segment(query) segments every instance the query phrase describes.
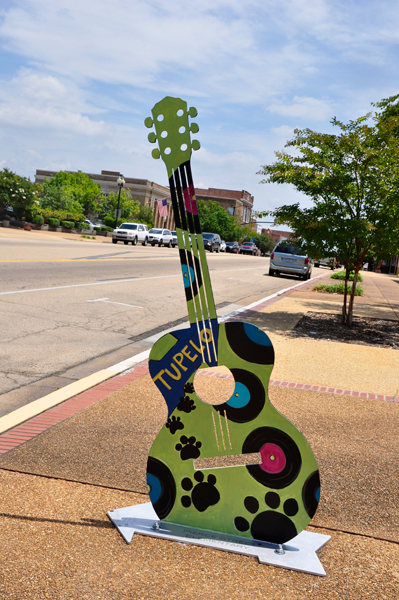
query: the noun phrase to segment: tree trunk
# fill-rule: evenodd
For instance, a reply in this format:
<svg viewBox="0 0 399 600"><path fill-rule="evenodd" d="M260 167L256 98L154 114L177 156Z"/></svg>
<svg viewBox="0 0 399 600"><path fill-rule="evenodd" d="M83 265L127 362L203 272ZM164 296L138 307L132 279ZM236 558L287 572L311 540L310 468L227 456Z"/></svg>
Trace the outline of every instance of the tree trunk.
<svg viewBox="0 0 399 600"><path fill-rule="evenodd" d="M348 287L348 283L350 271L349 265L345 265L345 272L344 291L344 295L342 311L342 318L343 324L347 325L347 305Z"/></svg>
<svg viewBox="0 0 399 600"><path fill-rule="evenodd" d="M359 270L359 266L358 268L357 266L354 272L354 278L352 283L352 287L350 297L349 306L347 316L347 325L350 326L352 325L353 315L353 308L355 292L356 288L357 278Z"/></svg>

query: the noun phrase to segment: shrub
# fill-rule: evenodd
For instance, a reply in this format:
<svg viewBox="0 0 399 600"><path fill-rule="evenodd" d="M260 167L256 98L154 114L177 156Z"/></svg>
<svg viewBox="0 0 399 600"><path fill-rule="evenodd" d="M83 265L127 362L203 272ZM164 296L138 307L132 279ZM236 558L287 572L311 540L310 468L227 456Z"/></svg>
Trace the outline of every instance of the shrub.
<svg viewBox="0 0 399 600"><path fill-rule="evenodd" d="M313 291L325 293L340 294L344 294L344 283L338 283L334 284L319 284L313 287ZM355 296L360 296L364 295L364 291L361 287L357 285L355 291ZM348 294L351 294L352 285L348 285Z"/></svg>
<svg viewBox="0 0 399 600"><path fill-rule="evenodd" d="M115 221L115 217L111 216L112 215L107 215L104 219L104 224L108 227L112 227L114 228ZM119 218L118 221L119 223Z"/></svg>
<svg viewBox="0 0 399 600"><path fill-rule="evenodd" d="M71 229L75 227L75 223L72 221L61 221L61 225L66 229Z"/></svg>
<svg viewBox="0 0 399 600"><path fill-rule="evenodd" d="M76 223L75 228L79 230L86 229L86 223L82 222L78 223Z"/></svg>
<svg viewBox="0 0 399 600"><path fill-rule="evenodd" d="M345 280L345 272L346 271L342 270L331 275L331 279ZM357 281L362 282L363 280L362 274L358 272ZM349 275L349 281L353 281L354 277L354 273L352 270Z"/></svg>
<svg viewBox="0 0 399 600"><path fill-rule="evenodd" d="M59 227L60 225L60 220L55 218L50 218L52 217L48 218L48 222L51 227Z"/></svg>
<svg viewBox="0 0 399 600"><path fill-rule="evenodd" d="M33 223L41 226L42 225L44 224L44 217L40 215L36 215L32 220Z"/></svg>

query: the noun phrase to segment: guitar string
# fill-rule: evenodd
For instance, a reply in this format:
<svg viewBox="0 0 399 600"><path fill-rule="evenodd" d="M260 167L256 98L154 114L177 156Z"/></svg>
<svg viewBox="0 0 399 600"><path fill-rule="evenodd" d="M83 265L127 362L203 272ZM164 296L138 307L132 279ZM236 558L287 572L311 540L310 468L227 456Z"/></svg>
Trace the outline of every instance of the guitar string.
<svg viewBox="0 0 399 600"><path fill-rule="evenodd" d="M214 411L211 412L214 427L216 442L218 450L219 454L220 453L220 449L218 437L216 424L214 416Z"/></svg>
<svg viewBox="0 0 399 600"><path fill-rule="evenodd" d="M179 203L176 194L175 171L170 179L170 187L173 211L174 213L179 245L180 261L182 266L187 265L187 275L193 300L195 295L194 282L190 268L187 247L187 240L185 239L184 230L179 208ZM203 362L205 362L204 350L201 341L200 330L193 303L192 311L190 311L190 304L186 297L190 323L196 325L198 338Z"/></svg>
<svg viewBox="0 0 399 600"><path fill-rule="evenodd" d="M180 216L185 235L186 249L189 267L192 267L192 272L197 274L197 279L194 285L194 278L192 282L194 304L198 326L201 333L200 338L206 346L209 363L212 362L209 342L206 330L206 325L204 317L202 313L199 279L198 274L203 282L201 274L198 270L198 265L193 258L192 251L188 249L190 244L188 231L194 228L187 225L189 217L185 209L180 176L180 172L176 170L174 174ZM191 244L195 243L194 231L189 232L193 234ZM211 339L213 338L211 327Z"/></svg>
<svg viewBox="0 0 399 600"><path fill-rule="evenodd" d="M211 323L212 315L212 311L214 314L214 318L217 319L216 311L211 284L210 280L208 267L205 255L205 250L203 245L202 230L196 205L195 195L190 192L194 190L190 160L179 167L184 188L186 189L190 207L189 224L193 227L195 243L193 245L194 253L198 260L202 276L202 285L200 291L202 302L206 309L206 313L208 317L209 325L212 337L211 339L216 363L218 359L216 347ZM197 239L195 234L198 234L198 242L199 246L197 248ZM206 294L203 292L205 288Z"/></svg>
<svg viewBox="0 0 399 600"><path fill-rule="evenodd" d="M226 428L228 436L229 443L230 449L231 450L233 449L232 446L230 435L228 424L228 421L227 416L225 410L224 412L224 416Z"/></svg>
<svg viewBox="0 0 399 600"><path fill-rule="evenodd" d="M219 411L217 411L218 413L220 428L222 441L223 443L223 447L226 452L226 448L224 436L222 425L221 416Z"/></svg>

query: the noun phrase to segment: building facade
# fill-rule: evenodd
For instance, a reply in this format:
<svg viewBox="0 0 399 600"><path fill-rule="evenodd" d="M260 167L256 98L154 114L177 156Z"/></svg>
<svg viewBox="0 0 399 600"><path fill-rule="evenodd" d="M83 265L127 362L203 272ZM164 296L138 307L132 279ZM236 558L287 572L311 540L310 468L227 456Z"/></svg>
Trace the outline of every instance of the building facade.
<svg viewBox="0 0 399 600"><path fill-rule="evenodd" d="M252 225L254 221L250 218L253 210L254 197L245 190L240 191L214 188L203 189L195 188L196 200L213 201L218 202L227 212L230 216L237 216L241 225Z"/></svg>
<svg viewBox="0 0 399 600"><path fill-rule="evenodd" d="M171 203L171 197L169 188L148 180L124 177L125 183L124 188L130 191L133 200L138 200L142 205L151 207L153 211L154 226L175 230L175 225ZM104 195L111 193L118 193L118 189L117 180L119 176L119 172L102 170L100 174L85 173L95 182L99 184ZM57 175L57 171L42 170L36 169L35 182L41 184L46 180ZM168 217L160 217L158 213L157 201L167 198L168 204Z"/></svg>

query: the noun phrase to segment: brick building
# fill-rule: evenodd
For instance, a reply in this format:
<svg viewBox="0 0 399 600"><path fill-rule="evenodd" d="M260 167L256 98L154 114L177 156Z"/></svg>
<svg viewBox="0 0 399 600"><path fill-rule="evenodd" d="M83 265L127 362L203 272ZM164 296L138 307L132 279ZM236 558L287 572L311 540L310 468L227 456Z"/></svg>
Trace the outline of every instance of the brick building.
<svg viewBox="0 0 399 600"><path fill-rule="evenodd" d="M290 238L292 232L286 231L273 230L273 229L268 228L266 229L262 229L262 233L267 235L271 237L275 242L276 244L282 242Z"/></svg>
<svg viewBox="0 0 399 600"><path fill-rule="evenodd" d="M175 229L175 225L171 205L171 200L169 188L148 180L124 177L125 181L124 188L129 190L133 200L138 200L143 206L149 206L153 209L154 221L155 227L164 227L173 230ZM94 182L100 184L102 192L106 195L110 193L118 193L117 180L119 176L119 172L102 170L100 174L86 173ZM56 176L57 171L40 170L38 169L35 176L35 182L41 184L47 179ZM166 198L168 201L168 211L169 215L166 219L159 216L156 202Z"/></svg>
<svg viewBox="0 0 399 600"><path fill-rule="evenodd" d="M249 225L253 223L251 216L253 208L254 197L246 191L240 191L214 188L202 189L196 188L195 191L197 200L203 200L207 202L211 200L217 202L226 210L229 215L238 217L241 225Z"/></svg>

